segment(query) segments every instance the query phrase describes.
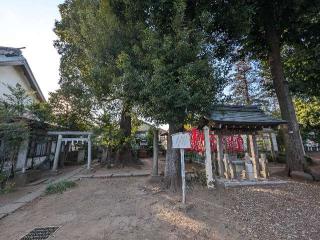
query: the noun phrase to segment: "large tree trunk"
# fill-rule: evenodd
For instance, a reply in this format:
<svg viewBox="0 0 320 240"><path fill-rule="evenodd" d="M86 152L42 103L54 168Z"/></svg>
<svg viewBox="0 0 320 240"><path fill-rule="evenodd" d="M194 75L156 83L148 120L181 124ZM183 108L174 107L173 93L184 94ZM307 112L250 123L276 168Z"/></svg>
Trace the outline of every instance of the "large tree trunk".
<svg viewBox="0 0 320 240"><path fill-rule="evenodd" d="M172 140L171 136L172 134L177 132L177 128L172 124L169 124L169 129L168 133L167 146L166 158L165 167L165 181L166 187L170 189L172 191L176 191L178 187L178 164L179 154L177 149L173 149L172 146Z"/></svg>
<svg viewBox="0 0 320 240"><path fill-rule="evenodd" d="M292 99L289 91L288 82L285 78L282 63L280 48L280 41L272 20L270 21L266 21L266 39L269 46L269 62L274 86L278 100L281 112L282 118L288 122L288 130L285 137L286 151L287 161L287 165L289 176L291 171L303 171L304 156L304 152L303 147L301 140L299 128ZM271 18L272 14L268 17Z"/></svg>
<svg viewBox="0 0 320 240"><path fill-rule="evenodd" d="M120 128L122 132L123 136L123 141L122 145L119 150L119 153L117 159L119 164L125 165L131 163L135 162L134 161L132 150L130 143L126 141L131 135L131 108L129 104L125 103L124 102L121 114L120 124Z"/></svg>

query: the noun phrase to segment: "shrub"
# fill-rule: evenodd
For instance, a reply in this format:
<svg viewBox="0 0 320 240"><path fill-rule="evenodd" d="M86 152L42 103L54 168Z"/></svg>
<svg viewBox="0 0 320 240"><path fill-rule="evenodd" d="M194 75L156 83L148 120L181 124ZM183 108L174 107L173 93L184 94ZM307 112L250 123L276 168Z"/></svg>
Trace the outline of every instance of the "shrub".
<svg viewBox="0 0 320 240"><path fill-rule="evenodd" d="M68 189L76 186L76 183L73 181L62 181L60 182L59 182L51 184L48 185L45 192L47 193L45 194L49 194L62 193Z"/></svg>
<svg viewBox="0 0 320 240"><path fill-rule="evenodd" d="M4 194L12 192L14 189L14 185L16 184L12 183L6 183L4 187L0 189L0 194Z"/></svg>

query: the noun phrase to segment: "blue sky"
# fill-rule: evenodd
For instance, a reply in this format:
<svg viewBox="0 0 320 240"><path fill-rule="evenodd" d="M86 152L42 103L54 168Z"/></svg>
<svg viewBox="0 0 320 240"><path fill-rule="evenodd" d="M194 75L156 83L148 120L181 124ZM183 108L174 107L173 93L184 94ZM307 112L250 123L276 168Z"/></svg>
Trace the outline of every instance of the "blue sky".
<svg viewBox="0 0 320 240"><path fill-rule="evenodd" d="M56 37L53 31L55 20L60 18L57 5L65 1L61 0L0 0L0 27L1 31L0 38L0 46L17 47L27 47L23 51L23 55L26 57L37 80L45 96L48 97L48 92L53 91L58 88L59 72L59 56L53 46L53 42L56 38Z"/></svg>

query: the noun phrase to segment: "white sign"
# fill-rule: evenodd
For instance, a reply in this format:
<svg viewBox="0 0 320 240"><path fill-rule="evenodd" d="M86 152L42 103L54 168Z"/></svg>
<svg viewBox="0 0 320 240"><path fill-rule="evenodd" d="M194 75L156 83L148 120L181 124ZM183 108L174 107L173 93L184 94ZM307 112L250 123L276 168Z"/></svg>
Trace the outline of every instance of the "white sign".
<svg viewBox="0 0 320 240"><path fill-rule="evenodd" d="M172 148L185 149L191 148L191 138L189 133L184 133L180 132L172 135Z"/></svg>
<svg viewBox="0 0 320 240"><path fill-rule="evenodd" d="M186 196L185 192L186 187L185 176L185 172L184 153L184 149L192 148L191 147L191 138L189 133L185 133L181 132L172 135L172 148L176 148L180 149L181 163L181 168L182 188L182 203L185 204L186 202Z"/></svg>

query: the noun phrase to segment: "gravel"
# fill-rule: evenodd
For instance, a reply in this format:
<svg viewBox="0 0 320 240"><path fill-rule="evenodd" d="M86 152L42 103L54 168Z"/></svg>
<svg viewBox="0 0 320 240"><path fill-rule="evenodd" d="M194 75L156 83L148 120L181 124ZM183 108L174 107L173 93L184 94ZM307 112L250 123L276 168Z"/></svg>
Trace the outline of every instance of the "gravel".
<svg viewBox="0 0 320 240"><path fill-rule="evenodd" d="M196 200L213 202L222 208L224 217L220 216L220 221L226 223L229 228L236 229L239 233L241 239L261 239L265 240L284 239L320 239L320 184L291 181L284 185L269 187L247 187L217 191L206 194L204 190L194 190L191 194L190 199L196 195Z"/></svg>

